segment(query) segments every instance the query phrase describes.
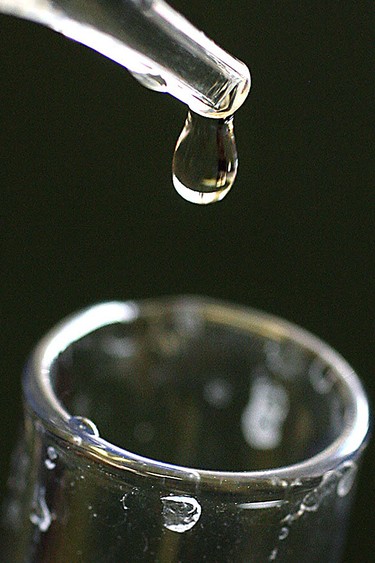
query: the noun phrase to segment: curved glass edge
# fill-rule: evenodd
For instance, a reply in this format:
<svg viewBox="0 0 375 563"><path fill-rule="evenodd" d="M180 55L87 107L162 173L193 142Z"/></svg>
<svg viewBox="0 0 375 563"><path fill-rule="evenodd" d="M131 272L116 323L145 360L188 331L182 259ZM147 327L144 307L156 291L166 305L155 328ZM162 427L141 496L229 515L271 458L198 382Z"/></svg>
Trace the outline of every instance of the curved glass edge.
<svg viewBox="0 0 375 563"><path fill-rule="evenodd" d="M343 462L358 458L366 446L370 433L370 418L369 405L361 382L349 364L333 349L315 336L294 324L257 310L212 299L194 296L181 296L151 299L138 302L107 302L92 306L68 317L53 328L39 343L26 366L23 381L23 389L27 406L49 432L83 450L84 454L114 470L124 470L155 478L189 481L203 486L228 489L232 486L238 491L253 481L273 482L277 479L284 480L300 478L313 479L338 468ZM143 314L159 310L161 305L171 307L197 307L206 319L278 339L287 337L319 357L336 370L345 386L350 401L345 428L341 435L328 447L309 459L292 465L263 470L234 472L204 470L169 464L141 456L114 445L102 438L83 431L79 434L81 439L77 445L77 427L70 423L71 416L59 401L54 393L50 379L50 369L53 362L69 345L99 328L115 323L131 322Z"/></svg>

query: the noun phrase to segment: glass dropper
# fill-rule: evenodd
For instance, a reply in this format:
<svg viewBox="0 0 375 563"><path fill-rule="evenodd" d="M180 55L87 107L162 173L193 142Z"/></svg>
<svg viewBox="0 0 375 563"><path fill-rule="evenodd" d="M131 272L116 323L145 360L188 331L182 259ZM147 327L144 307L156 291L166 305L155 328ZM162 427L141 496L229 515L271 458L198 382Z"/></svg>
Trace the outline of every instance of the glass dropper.
<svg viewBox="0 0 375 563"><path fill-rule="evenodd" d="M250 90L250 74L246 65L224 51L162 0L0 0L0 12L13 15L40 23L93 49L125 67L147 88L168 93L188 105L191 110L200 115L213 118L224 118L231 115L242 105Z"/></svg>

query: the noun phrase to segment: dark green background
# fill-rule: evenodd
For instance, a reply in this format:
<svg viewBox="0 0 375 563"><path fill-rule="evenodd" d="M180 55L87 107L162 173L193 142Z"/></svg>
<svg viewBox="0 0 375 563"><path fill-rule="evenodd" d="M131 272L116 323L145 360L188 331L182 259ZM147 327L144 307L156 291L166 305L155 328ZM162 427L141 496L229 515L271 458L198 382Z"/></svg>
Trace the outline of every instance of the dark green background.
<svg viewBox="0 0 375 563"><path fill-rule="evenodd" d="M371 206L373 195L371 176L370 98L372 93L371 34L373 21L372 2L223 1L176 0L172 3L229 52L247 62L253 74L253 88L248 100L235 119L240 162L238 180L229 196L220 204L201 208L185 202L175 193L170 181L172 152L187 110L172 98L145 90L122 68L87 49L35 25L5 17L0 17L1 298L1 371L0 375L1 481L6 478L8 459L20 418L20 372L30 350L43 333L64 316L90 303L113 298L125 299L176 293L197 293L239 302L286 317L312 331L339 350L360 374L371 396L374 392L372 347L373 326L370 265L372 260ZM371 561L374 526L374 451L368 451L352 521L346 561L360 562Z"/></svg>

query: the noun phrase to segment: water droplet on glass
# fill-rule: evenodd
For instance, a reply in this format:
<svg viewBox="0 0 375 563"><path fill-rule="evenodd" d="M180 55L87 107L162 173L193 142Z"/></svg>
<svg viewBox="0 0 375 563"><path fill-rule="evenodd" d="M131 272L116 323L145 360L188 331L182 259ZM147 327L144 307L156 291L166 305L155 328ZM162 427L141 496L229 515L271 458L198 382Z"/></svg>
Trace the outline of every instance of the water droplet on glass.
<svg viewBox="0 0 375 563"><path fill-rule="evenodd" d="M309 368L309 379L311 384L316 392L320 394L326 394L330 392L334 383L334 373L320 358L316 358L312 363Z"/></svg>
<svg viewBox="0 0 375 563"><path fill-rule="evenodd" d="M295 479L290 483L291 487L299 487L303 485L301 484L303 484L301 479L297 478Z"/></svg>
<svg viewBox="0 0 375 563"><path fill-rule="evenodd" d="M301 509L304 511L312 512L316 511L319 507L320 503L322 499L322 495L318 489L314 489L314 490L305 495L305 496L302 501L301 505Z"/></svg>
<svg viewBox="0 0 375 563"><path fill-rule="evenodd" d="M232 390L232 386L229 382L224 379L220 378L216 378L207 382L204 388L203 392L205 400L210 404L218 409L222 409L226 407L230 404L232 397L233 392Z"/></svg>
<svg viewBox="0 0 375 563"><path fill-rule="evenodd" d="M336 470L332 470L325 473L322 478L321 482L318 488L321 492L322 498L330 495L335 492L340 475Z"/></svg>
<svg viewBox="0 0 375 563"><path fill-rule="evenodd" d="M40 487L36 494L35 498L33 502L33 509L29 517L31 522L38 527L41 532L46 532L50 526L52 521L52 516L49 510L45 500L45 491L44 487Z"/></svg>
<svg viewBox="0 0 375 563"><path fill-rule="evenodd" d="M289 399L288 394L283 385L275 383L272 378L262 373L258 375L255 374L251 389L250 398L241 415L241 425L244 438L251 447L260 450L267 450L276 448L281 444L284 434L283 424L287 417L289 410Z"/></svg>
<svg viewBox="0 0 375 563"><path fill-rule="evenodd" d="M129 491L124 494L120 499L120 501L124 510L128 510L131 508L132 504L132 499L134 499L139 493L139 489L138 487L134 487Z"/></svg>
<svg viewBox="0 0 375 563"><path fill-rule="evenodd" d="M163 504L162 512L164 528L175 532L182 533L191 529L198 521L201 515L201 507L197 500L191 497L179 496L172 496L162 497L161 500Z"/></svg>
<svg viewBox="0 0 375 563"><path fill-rule="evenodd" d="M281 521L281 523L284 523L289 525L291 524L301 516L303 512L299 508L299 510L293 513L291 513L285 516Z"/></svg>
<svg viewBox="0 0 375 563"><path fill-rule="evenodd" d="M243 509L260 510L276 508L280 507L287 502L288 501L286 501L282 499L275 499L275 500L248 502L238 504L238 507Z"/></svg>
<svg viewBox="0 0 375 563"><path fill-rule="evenodd" d="M236 176L238 163L236 146L233 127L233 116L223 119L206 118L189 111L184 127L178 140L175 149L172 168L173 176L173 183L176 190L183 198L190 202L200 204L207 204L222 200L233 185Z"/></svg>
<svg viewBox="0 0 375 563"><path fill-rule="evenodd" d="M50 460L56 460L58 457L58 455L54 447L52 446L48 446L47 449L47 454Z"/></svg>
<svg viewBox="0 0 375 563"><path fill-rule="evenodd" d="M54 447L50 446L48 446L47 451L47 457L45 460L45 466L50 470L54 469L56 466L56 461L58 457L58 455Z"/></svg>
<svg viewBox="0 0 375 563"><path fill-rule="evenodd" d="M99 433L98 429L94 423L89 419L84 417L78 416L72 416L69 421L71 426L81 432L84 432L93 436L99 437ZM77 443L81 443L82 440L78 441L77 442L76 437L73 438Z"/></svg>
<svg viewBox="0 0 375 563"><path fill-rule="evenodd" d="M264 346L265 360L268 368L276 375L280 376L286 380L292 380L301 376L305 371L306 361L306 357L303 351L295 343L288 341L267 341Z"/></svg>
<svg viewBox="0 0 375 563"><path fill-rule="evenodd" d="M166 82L162 76L156 74L131 72L132 76L141 84L147 88L159 92L166 92L167 88Z"/></svg>
<svg viewBox="0 0 375 563"><path fill-rule="evenodd" d="M341 497L346 496L351 490L354 483L357 471L357 465L353 462L347 462L339 469L342 475L338 483L337 488L337 494Z"/></svg>
<svg viewBox="0 0 375 563"><path fill-rule="evenodd" d="M268 561L272 561L276 560L277 556L278 550L277 548L274 548L270 555L268 559L270 560Z"/></svg>
<svg viewBox="0 0 375 563"><path fill-rule="evenodd" d="M289 528L285 527L282 527L279 533L279 540L283 540L286 539L289 534Z"/></svg>
<svg viewBox="0 0 375 563"><path fill-rule="evenodd" d="M128 510L128 507L126 503L127 495L126 493L120 500L122 504L124 510Z"/></svg>

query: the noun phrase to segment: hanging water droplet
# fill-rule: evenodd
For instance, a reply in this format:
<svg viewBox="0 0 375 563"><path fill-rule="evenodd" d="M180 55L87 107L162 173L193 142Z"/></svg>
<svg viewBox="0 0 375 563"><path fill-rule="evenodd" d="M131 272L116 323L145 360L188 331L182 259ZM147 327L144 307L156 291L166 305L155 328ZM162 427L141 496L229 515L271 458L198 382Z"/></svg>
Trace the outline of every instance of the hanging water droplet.
<svg viewBox="0 0 375 563"><path fill-rule="evenodd" d="M201 515L201 507L197 500L191 497L179 496L172 496L162 497L161 500L163 504L162 514L164 522L163 523L165 528L175 532L182 533L191 529L198 521Z"/></svg>
<svg viewBox="0 0 375 563"><path fill-rule="evenodd" d="M177 142L174 155L172 168L173 176L173 183L176 190L184 199L193 203L207 204L223 199L231 188L236 177L238 161L233 126L233 116L223 119L216 119L206 118L189 111L184 127Z"/></svg>
<svg viewBox="0 0 375 563"><path fill-rule="evenodd" d="M73 429L98 437L99 433L98 429L94 423L89 419L84 417L78 416L74 416L70 418L70 425L73 426ZM75 436L74 439L77 443L81 443L81 439L78 441Z"/></svg>

